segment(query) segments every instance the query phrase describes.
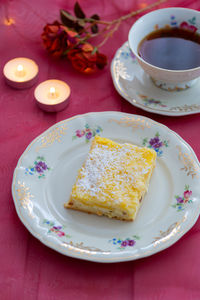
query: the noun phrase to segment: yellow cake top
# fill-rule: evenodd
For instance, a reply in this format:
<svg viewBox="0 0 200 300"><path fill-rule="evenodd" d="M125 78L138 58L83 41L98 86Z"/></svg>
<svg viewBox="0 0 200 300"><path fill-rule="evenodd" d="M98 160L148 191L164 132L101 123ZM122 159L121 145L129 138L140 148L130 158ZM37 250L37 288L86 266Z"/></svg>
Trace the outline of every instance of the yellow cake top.
<svg viewBox="0 0 200 300"><path fill-rule="evenodd" d="M119 144L106 138L96 136L93 140L89 154L85 162L80 170L75 184L72 189L72 197L77 198L82 202L88 205L94 205L101 207L118 207L124 210L128 210L135 207L146 190L148 185L147 179L154 166L156 157L156 153L155 151L145 147L138 147L127 143L123 144Z"/></svg>

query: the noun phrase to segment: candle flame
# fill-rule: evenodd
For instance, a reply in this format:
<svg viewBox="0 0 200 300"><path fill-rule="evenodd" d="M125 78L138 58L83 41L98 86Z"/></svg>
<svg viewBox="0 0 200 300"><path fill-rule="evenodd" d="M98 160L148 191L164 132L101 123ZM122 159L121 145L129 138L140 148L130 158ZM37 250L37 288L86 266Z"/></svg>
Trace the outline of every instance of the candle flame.
<svg viewBox="0 0 200 300"><path fill-rule="evenodd" d="M50 87L50 93L53 97L55 95L55 91L56 91L54 87Z"/></svg>
<svg viewBox="0 0 200 300"><path fill-rule="evenodd" d="M24 69L23 65L19 64L17 67L16 72L16 76L20 78L20 77L24 77L26 74L26 73Z"/></svg>
<svg viewBox="0 0 200 300"><path fill-rule="evenodd" d="M49 90L48 97L51 99L56 99L58 96L58 92L57 92L55 87L50 87Z"/></svg>
<svg viewBox="0 0 200 300"><path fill-rule="evenodd" d="M17 67L17 71L19 72L23 71L24 67L23 69L23 65L19 64Z"/></svg>

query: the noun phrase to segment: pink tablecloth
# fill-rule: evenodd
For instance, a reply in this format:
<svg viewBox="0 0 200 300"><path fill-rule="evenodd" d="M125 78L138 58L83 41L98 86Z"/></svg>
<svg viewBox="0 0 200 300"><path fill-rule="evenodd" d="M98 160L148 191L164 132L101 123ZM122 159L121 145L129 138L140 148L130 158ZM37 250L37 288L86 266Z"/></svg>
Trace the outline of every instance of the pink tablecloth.
<svg viewBox="0 0 200 300"><path fill-rule="evenodd" d="M51 114L45 113L36 106L33 95L34 87L26 90L17 91L5 85L2 74L0 80L0 160L0 217L1 221L0 238L0 299L60 299L149 299L156 300L163 299L167 300L180 299L200 299L200 256L199 252L200 242L200 223L199 219L189 232L174 245L162 252L147 258L132 262L109 264L99 264L70 258L62 255L48 248L35 239L21 223L16 213L11 193L11 187L13 171L21 154L30 142L45 130L57 122L75 115L95 111L119 111L136 114L144 115L164 124L182 136L193 148L199 159L200 155L199 133L200 119L199 114L181 117L169 117L148 113L136 108L121 98L115 90L112 83L109 66L104 70L91 76L80 75L67 63L53 61L47 54L41 44L40 35L46 22L51 22L58 18L60 7L72 11L74 1L54 0L29 1L25 0L5 0L0 2L0 35L1 39L0 48L0 63L2 68L5 63L12 58L22 56L34 59L40 66L39 82L52 77L66 81L71 87L72 92L70 105L67 109L59 113ZM147 1L121 1L107 0L98 1L88 0L79 2L88 14L99 13L103 19L111 20L136 8L142 7ZM116 51L127 38L128 32L133 20L127 20L120 28L101 50L109 56L109 64ZM200 2L193 0L175 0L159 7L172 6L180 6L200 9ZM14 20L14 24L9 26L4 23L6 15Z"/></svg>

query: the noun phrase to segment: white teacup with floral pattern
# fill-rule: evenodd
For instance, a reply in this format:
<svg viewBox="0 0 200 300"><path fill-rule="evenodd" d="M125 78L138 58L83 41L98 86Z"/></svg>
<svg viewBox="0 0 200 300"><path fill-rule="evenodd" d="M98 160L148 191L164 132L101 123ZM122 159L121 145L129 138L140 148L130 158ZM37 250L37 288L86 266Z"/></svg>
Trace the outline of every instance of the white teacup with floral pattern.
<svg viewBox="0 0 200 300"><path fill-rule="evenodd" d="M129 46L131 50L136 57L140 65L146 73L150 75L155 85L161 88L166 90L171 91L183 90L190 87L197 81L200 76L200 66L195 68L184 70L171 70L158 67L147 62L140 57L138 53L138 46L142 39L150 33L158 29L166 27L178 27L193 31L200 33L200 12L192 9L183 8L175 7L167 8L156 10L145 15L136 21L129 31L128 42L129 40Z"/></svg>

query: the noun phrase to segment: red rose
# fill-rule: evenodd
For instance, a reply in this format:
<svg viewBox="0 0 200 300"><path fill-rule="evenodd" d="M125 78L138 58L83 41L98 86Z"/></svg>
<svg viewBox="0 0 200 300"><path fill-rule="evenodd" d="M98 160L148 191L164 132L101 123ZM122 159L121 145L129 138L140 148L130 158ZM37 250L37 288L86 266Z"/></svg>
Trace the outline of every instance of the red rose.
<svg viewBox="0 0 200 300"><path fill-rule="evenodd" d="M78 49L69 49L68 54L67 52L67 57L70 61L74 58L77 53L80 53L80 50Z"/></svg>
<svg viewBox="0 0 200 300"><path fill-rule="evenodd" d="M95 52L94 55L91 51L89 52L84 52L83 50L82 54L85 59L89 62L96 64L97 57Z"/></svg>
<svg viewBox="0 0 200 300"><path fill-rule="evenodd" d="M94 60L94 58L90 51L84 51L84 47L83 47L76 49L72 49L68 52L67 56L68 58L71 62L73 67L80 72L88 74L90 74L94 72L96 68L96 55Z"/></svg>
<svg viewBox="0 0 200 300"><path fill-rule="evenodd" d="M85 45L84 43L81 49L82 50L82 54L87 61L92 63L96 63L96 53L97 52L93 53L94 48L91 44L87 43Z"/></svg>
<svg viewBox="0 0 200 300"><path fill-rule="evenodd" d="M91 44L87 43L86 43L82 45L81 49L85 52L92 52L94 48L93 47Z"/></svg>
<svg viewBox="0 0 200 300"><path fill-rule="evenodd" d="M63 56L68 48L77 43L77 39L76 37L77 33L70 30L59 23L59 22L56 21L52 24L47 24L44 28L43 32L41 36L43 41L43 43L48 52L53 56L57 58L59 58Z"/></svg>
<svg viewBox="0 0 200 300"><path fill-rule="evenodd" d="M82 53L78 53L74 55L75 56L71 59L72 65L73 67L80 72L87 74L91 74L91 73L95 72L96 66L95 62L93 63L89 61L84 57Z"/></svg>
<svg viewBox="0 0 200 300"><path fill-rule="evenodd" d="M94 73L97 69L97 68L102 69L107 63L107 59L105 55L101 54L97 51L93 53L94 48L93 47L93 46L88 43L81 45L81 47L73 49L70 50L67 55L68 59L72 62L73 67L80 72L88 74Z"/></svg>

